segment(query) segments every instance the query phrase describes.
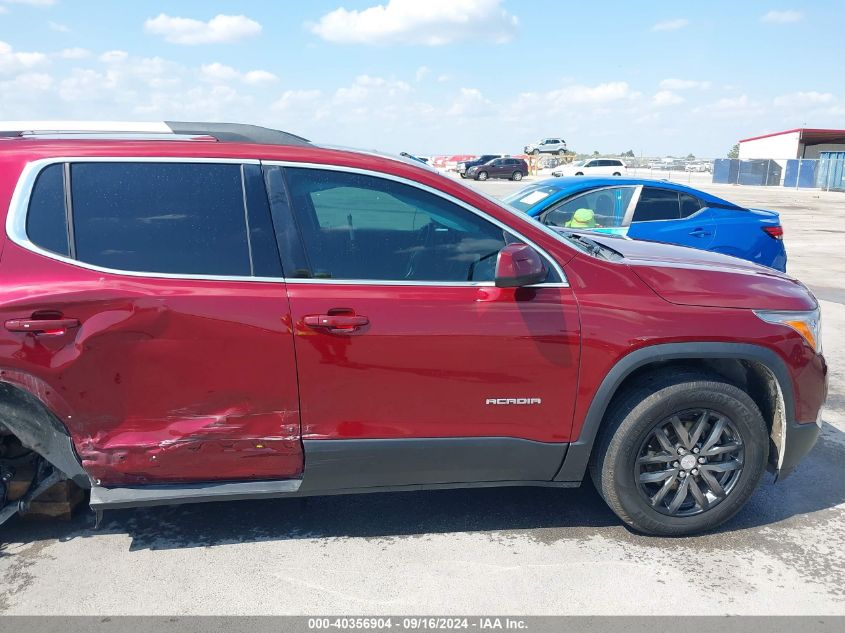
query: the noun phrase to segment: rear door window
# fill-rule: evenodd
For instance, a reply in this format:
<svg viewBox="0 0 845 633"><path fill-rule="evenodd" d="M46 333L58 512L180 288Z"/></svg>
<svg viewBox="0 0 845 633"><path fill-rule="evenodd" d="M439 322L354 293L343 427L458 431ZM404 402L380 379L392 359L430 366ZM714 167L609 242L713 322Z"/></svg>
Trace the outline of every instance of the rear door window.
<svg viewBox="0 0 845 633"><path fill-rule="evenodd" d="M668 190L651 187L643 187L642 191L633 216L633 222L664 220L676 220L681 217L680 212L679 195L677 191Z"/></svg>
<svg viewBox="0 0 845 633"><path fill-rule="evenodd" d="M245 276L252 275L240 165L235 164L98 162L71 164L72 215L77 259L82 262L114 269L140 272Z"/></svg>

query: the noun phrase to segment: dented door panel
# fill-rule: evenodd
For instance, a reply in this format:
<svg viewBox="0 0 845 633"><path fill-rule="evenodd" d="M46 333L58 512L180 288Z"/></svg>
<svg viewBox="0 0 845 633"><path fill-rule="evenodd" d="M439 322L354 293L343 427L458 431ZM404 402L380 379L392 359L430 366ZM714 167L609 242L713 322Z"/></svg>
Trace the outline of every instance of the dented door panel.
<svg viewBox="0 0 845 633"><path fill-rule="evenodd" d="M62 331L40 334L0 330L0 346L9 366L1 368L11 376L38 375L45 384L40 388L63 410L57 412L67 427L86 471L102 485L162 482L273 479L300 477L303 466L295 360L287 299L283 282L156 279L107 274L42 257L9 243L0 269L8 285L0 311L0 321L42 315L78 319L81 325Z"/></svg>

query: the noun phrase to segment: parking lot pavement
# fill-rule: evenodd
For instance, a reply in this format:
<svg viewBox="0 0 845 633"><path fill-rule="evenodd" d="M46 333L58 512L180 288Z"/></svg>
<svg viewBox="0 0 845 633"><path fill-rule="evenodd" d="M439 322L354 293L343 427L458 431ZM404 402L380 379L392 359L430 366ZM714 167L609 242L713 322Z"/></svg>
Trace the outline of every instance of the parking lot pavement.
<svg viewBox="0 0 845 633"><path fill-rule="evenodd" d="M2 528L0 556L0 612L7 614L377 614L431 613L588 614L845 614L845 319L844 194L774 189L706 186L708 190L740 203L782 211L792 273L806 281L823 301L825 350L831 369L830 393L822 438L794 475L775 485L769 475L745 509L717 533L694 538L666 539L641 537L620 526L589 484L577 490L513 489L365 495L218 504L109 512L97 531L85 512L69 523L14 522ZM500 196L520 185L502 181L476 185Z"/></svg>

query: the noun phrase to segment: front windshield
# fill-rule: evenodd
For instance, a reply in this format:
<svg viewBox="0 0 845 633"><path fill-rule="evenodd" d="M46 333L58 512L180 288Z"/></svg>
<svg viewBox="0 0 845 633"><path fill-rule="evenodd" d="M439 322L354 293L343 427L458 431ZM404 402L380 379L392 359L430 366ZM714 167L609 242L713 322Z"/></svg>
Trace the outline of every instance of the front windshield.
<svg viewBox="0 0 845 633"><path fill-rule="evenodd" d="M585 160L580 160L572 163L574 167L575 166L584 166L586 162Z"/></svg>
<svg viewBox="0 0 845 633"><path fill-rule="evenodd" d="M525 212L536 204L560 190L554 186L545 186L541 187L535 186L517 192L503 199L503 201L519 211Z"/></svg>

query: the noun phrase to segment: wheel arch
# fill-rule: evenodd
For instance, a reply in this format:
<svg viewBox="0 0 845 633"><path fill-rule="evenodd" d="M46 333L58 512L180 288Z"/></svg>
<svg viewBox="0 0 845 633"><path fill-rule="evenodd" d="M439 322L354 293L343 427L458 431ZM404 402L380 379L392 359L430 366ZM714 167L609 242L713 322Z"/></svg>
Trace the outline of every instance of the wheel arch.
<svg viewBox="0 0 845 633"><path fill-rule="evenodd" d="M21 386L5 381L0 381L0 428L16 436L23 445L37 453L81 487L91 488L90 478L83 468L74 448L69 432L60 419L35 395Z"/></svg>
<svg viewBox="0 0 845 633"><path fill-rule="evenodd" d="M578 439L571 443L563 463L554 480L570 482L582 481L586 471L595 441L604 420L605 414L614 398L633 380L647 372L678 366L704 369L717 373L733 384L745 390L759 407L770 431L770 461L776 469L780 468L785 452L786 429L794 422L794 395L791 378L785 363L774 351L758 345L733 343L698 342L658 344L638 349L621 358L609 371L597 389L585 417Z"/></svg>

